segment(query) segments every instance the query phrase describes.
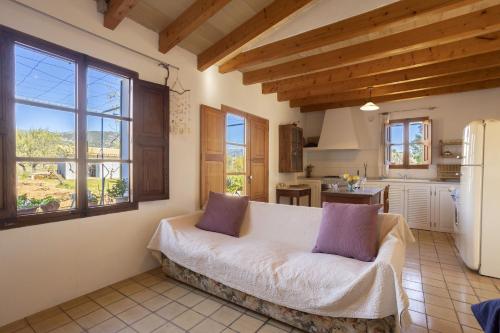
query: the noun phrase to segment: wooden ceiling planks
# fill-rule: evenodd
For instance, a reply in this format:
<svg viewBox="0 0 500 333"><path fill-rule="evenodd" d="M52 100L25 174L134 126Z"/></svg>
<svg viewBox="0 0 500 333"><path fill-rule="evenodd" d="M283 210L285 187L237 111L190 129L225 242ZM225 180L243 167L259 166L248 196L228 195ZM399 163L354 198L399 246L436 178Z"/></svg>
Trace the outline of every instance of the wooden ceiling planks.
<svg viewBox="0 0 500 333"><path fill-rule="evenodd" d="M263 93L270 93L289 90L300 89L304 89L318 85L326 85L331 83L384 73L431 64L460 59L471 56L500 50L500 31L498 32L489 34L421 50L411 52L391 57L379 59L319 72L312 73L297 77L269 82L263 83L262 88Z"/></svg>
<svg viewBox="0 0 500 333"><path fill-rule="evenodd" d="M447 87L433 88L410 92L405 92L397 94L387 95L371 98L371 101L377 103L400 100L410 99L430 96L464 92L483 89L487 89L500 87L500 79L494 79L485 81L462 84ZM306 112L323 111L323 110L362 105L362 104L366 103L366 99L360 99L354 100L332 103L318 104L300 107L301 112Z"/></svg>
<svg viewBox="0 0 500 333"><path fill-rule="evenodd" d="M166 53L199 27L231 1L229 0L197 0L170 24L159 33L159 49L161 53Z"/></svg>
<svg viewBox="0 0 500 333"><path fill-rule="evenodd" d="M219 66L219 72L224 73L245 68L249 66L285 57L302 52L314 49L380 30L387 26L396 22L411 18L431 11L435 12L447 10L453 5L475 2L479 0L467 0L463 1L451 0L402 0L350 18L337 22L268 44L241 53Z"/></svg>
<svg viewBox="0 0 500 333"><path fill-rule="evenodd" d="M245 84L253 84L303 74L355 62L356 60L363 61L370 57L380 58L392 56L413 50L417 50L476 36L500 29L500 4L491 7L428 25L350 46L319 54L243 73Z"/></svg>
<svg viewBox="0 0 500 333"><path fill-rule="evenodd" d="M330 94L371 87L376 87L405 82L409 82L433 78L456 73L461 73L474 70L489 68L500 66L500 51L497 51L439 63L427 65L384 73L355 79L338 81L325 84L318 84L298 89L278 91L278 101L295 100L310 97Z"/></svg>
<svg viewBox="0 0 500 333"><path fill-rule="evenodd" d="M462 73L458 73L416 81L398 83L379 87L375 87L371 89L366 88L343 92L325 95L308 97L300 99L295 99L290 101L290 107L299 107L309 105L334 103L352 100L367 100L371 97L379 97L387 95L395 94L442 87L453 86L468 83L496 79L500 79L500 66L498 67L481 69Z"/></svg>
<svg viewBox="0 0 500 333"><path fill-rule="evenodd" d="M269 5L220 40L198 55L198 69L202 71L221 60L243 46L250 41L312 1L313 0L275 0Z"/></svg>

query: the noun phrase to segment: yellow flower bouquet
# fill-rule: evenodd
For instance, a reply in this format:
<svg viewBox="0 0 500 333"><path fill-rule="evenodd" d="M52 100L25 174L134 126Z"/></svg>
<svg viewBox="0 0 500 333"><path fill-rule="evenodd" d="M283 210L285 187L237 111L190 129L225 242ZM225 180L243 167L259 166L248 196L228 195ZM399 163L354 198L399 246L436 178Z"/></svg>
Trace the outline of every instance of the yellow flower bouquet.
<svg viewBox="0 0 500 333"><path fill-rule="evenodd" d="M347 173L346 172L343 176L343 178L347 183L348 191L350 192L354 191L354 185L358 183L360 179L360 177L356 175L351 175Z"/></svg>

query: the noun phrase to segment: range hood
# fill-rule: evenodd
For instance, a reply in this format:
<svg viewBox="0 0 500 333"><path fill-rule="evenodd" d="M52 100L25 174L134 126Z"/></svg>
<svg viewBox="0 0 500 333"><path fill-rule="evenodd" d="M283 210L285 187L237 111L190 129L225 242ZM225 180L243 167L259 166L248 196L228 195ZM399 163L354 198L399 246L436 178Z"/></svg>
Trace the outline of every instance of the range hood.
<svg viewBox="0 0 500 333"><path fill-rule="evenodd" d="M343 109L327 110L325 114L318 146L315 150L355 150L359 149L359 143L350 108L341 108Z"/></svg>

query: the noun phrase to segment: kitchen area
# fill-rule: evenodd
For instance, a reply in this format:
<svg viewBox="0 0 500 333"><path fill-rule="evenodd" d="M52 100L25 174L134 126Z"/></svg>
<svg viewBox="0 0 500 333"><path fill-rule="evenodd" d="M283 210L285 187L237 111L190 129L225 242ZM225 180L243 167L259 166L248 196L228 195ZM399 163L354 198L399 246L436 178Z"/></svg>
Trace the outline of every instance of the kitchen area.
<svg viewBox="0 0 500 333"><path fill-rule="evenodd" d="M301 123L280 125L280 172L295 173L295 180L285 184L276 184L276 191L282 192L278 203L307 205L320 208L325 201L353 203L380 203L386 212L401 214L412 229L451 233L460 256L467 266L483 275L500 278L500 266L497 258L500 248L497 237L500 232L497 209L498 201L496 192L500 183L500 155L497 150L500 145L500 117L495 99L472 93L455 95L453 99L438 96L424 99L391 103L378 112L365 112L356 107L349 107L305 114ZM290 200L282 194L293 188L300 188L300 194ZM294 133L286 141L281 134L286 132Z"/></svg>
<svg viewBox="0 0 500 333"><path fill-rule="evenodd" d="M453 233L457 217L456 208L453 197L460 185L460 159L462 151L462 142L458 133L456 137L444 138L438 136L429 147L430 156L428 165L420 165L414 168L390 167L402 156L397 154L405 143L401 139L405 132L404 128L393 126L391 130L396 144L388 143L386 136L387 125L391 122L387 118L399 119L402 115L394 113L389 115L375 114L360 111L353 108L346 108L326 111L322 114L308 114L303 128L298 124L288 124L280 126L280 172L298 172L295 181L288 184L278 184L277 189L280 193L278 203L309 205L320 208L323 202L333 202L374 204L379 203L384 206L384 211L403 215L411 228ZM349 177L354 178L352 185L354 189L350 192ZM425 125L420 123L412 126L424 129ZM425 148L417 147L420 151L423 156ZM291 195L301 189L301 195ZM290 197L285 196L288 189ZM407 130L407 135L414 128Z"/></svg>

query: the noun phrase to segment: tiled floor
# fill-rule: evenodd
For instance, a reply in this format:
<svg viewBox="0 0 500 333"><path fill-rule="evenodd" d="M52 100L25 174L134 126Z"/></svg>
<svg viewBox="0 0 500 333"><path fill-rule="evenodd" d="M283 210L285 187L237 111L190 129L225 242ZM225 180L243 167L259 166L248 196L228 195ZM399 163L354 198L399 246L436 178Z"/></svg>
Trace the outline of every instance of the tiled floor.
<svg viewBox="0 0 500 333"><path fill-rule="evenodd" d="M165 277L160 270L156 269L62 304L1 328L0 333L12 332L21 333L35 332L44 333L101 332L105 333L120 332L147 332L166 333L189 332L196 333L239 332L281 333L286 332L300 332L291 327L216 298ZM470 310L470 304L483 300L500 297L500 280L482 277L466 269L456 255L451 236L447 234L422 231L414 231L417 242L409 246L407 253L407 259L403 274L403 283L410 299L410 312L413 324L404 333L436 332L447 333L461 332L465 333L480 332L479 327Z"/></svg>

